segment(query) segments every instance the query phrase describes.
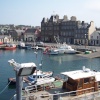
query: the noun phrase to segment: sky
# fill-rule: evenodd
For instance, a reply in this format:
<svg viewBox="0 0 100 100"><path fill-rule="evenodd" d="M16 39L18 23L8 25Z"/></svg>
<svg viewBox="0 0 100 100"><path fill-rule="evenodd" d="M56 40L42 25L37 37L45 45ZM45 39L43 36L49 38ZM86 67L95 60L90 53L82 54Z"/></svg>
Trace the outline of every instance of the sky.
<svg viewBox="0 0 100 100"><path fill-rule="evenodd" d="M88 23L92 22L93 20L96 27L100 27L100 21L99 23L100 17L100 0L0 0L0 24L6 24L23 25L40 26L41 24L42 19L45 17L46 18L50 18L50 16L54 14L58 14L60 19L62 19L64 15L68 15L67 16L69 20L71 16L76 16L77 18L77 20L84 21Z"/></svg>

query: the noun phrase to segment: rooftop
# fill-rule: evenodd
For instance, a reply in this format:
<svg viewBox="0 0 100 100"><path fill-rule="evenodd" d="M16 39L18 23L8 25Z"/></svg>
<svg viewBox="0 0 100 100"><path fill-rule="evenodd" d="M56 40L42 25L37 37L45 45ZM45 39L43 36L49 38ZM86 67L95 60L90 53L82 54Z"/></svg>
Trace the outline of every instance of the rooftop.
<svg viewBox="0 0 100 100"><path fill-rule="evenodd" d="M87 68L84 69L86 70L79 70L66 72L64 72L60 73L71 78L75 80L78 79L82 78L86 78L94 76L96 79L96 81L100 81L100 77L99 79L100 75L100 72L98 72L91 70Z"/></svg>

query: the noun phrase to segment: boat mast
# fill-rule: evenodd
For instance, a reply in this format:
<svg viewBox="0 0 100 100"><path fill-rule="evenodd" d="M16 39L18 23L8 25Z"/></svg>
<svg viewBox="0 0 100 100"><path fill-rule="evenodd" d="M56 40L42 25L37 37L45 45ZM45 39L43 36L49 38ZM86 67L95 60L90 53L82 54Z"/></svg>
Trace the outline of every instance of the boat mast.
<svg viewBox="0 0 100 100"><path fill-rule="evenodd" d="M58 36L54 36L54 38L57 44L57 47L59 47L60 42L59 38L59 34Z"/></svg>

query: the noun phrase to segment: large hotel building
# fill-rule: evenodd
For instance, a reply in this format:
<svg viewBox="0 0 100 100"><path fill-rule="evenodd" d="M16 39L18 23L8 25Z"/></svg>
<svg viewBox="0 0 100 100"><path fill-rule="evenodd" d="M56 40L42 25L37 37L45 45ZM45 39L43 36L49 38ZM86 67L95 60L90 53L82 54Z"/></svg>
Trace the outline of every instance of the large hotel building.
<svg viewBox="0 0 100 100"><path fill-rule="evenodd" d="M60 40L59 42L67 42L65 43L76 44L85 44L85 43L89 44L90 42L90 38L92 33L96 30L94 24L94 22L92 21L89 23L85 23L87 22L76 20L78 19L74 16L72 16L69 20L68 18L65 14L61 20L59 17L59 15L51 15L51 17L49 18L43 18L41 22L41 37L42 41L47 42L55 42L55 38L53 37L59 37L59 41Z"/></svg>

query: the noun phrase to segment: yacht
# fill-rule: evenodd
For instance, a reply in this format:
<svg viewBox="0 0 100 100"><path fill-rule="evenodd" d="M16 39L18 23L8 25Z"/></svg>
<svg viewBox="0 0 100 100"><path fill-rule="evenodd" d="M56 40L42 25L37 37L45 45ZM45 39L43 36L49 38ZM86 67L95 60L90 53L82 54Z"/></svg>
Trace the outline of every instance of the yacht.
<svg viewBox="0 0 100 100"><path fill-rule="evenodd" d="M66 44L67 43L62 43L64 44L60 44L56 47L58 48L52 48L52 47L48 49L48 48L44 51L46 52L44 53L53 55L56 54L54 55L61 54L75 54L76 53L76 49L75 51L71 46Z"/></svg>
<svg viewBox="0 0 100 100"><path fill-rule="evenodd" d="M63 44L59 47L59 51L61 48L64 52L65 53L71 54L76 53L76 50L71 47L71 46L66 44L65 42L64 44Z"/></svg>

